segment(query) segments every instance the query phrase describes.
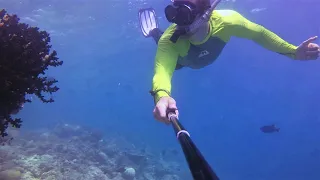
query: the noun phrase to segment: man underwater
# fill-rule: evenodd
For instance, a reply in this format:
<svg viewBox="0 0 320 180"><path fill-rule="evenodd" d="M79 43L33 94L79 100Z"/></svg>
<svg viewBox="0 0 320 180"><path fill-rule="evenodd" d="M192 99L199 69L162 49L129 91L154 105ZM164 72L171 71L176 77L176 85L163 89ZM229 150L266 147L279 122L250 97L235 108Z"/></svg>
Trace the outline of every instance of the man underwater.
<svg viewBox="0 0 320 180"><path fill-rule="evenodd" d="M169 120L166 114L170 111L174 111L177 115L179 114L175 100L171 96L171 80L174 71L186 67L194 69L199 69L209 65L215 61L232 36L249 39L257 43L267 49L288 57L294 60L314 60L318 58L320 52L319 45L311 42L317 39L317 35L308 39L297 46L288 43L272 32L260 25L253 23L234 10L213 10L221 0L217 0L210 5L210 0L172 0L172 5L168 5L165 9L165 14L168 21L172 23L163 33L158 29L158 25L155 12L152 8L143 9L139 11L139 17L141 29L145 37L153 37L158 45L155 60L155 64L152 91L150 91L154 98L155 106L153 113L155 118L161 122L168 124Z"/></svg>

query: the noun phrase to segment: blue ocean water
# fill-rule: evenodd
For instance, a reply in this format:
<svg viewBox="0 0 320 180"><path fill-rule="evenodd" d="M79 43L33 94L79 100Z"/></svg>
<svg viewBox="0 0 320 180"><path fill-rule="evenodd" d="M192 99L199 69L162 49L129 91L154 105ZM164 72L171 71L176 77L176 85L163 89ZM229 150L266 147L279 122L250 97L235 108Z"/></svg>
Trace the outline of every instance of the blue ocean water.
<svg viewBox="0 0 320 180"><path fill-rule="evenodd" d="M319 61L294 61L265 49L250 40L236 38L232 38L218 60L208 67L199 70L183 69L174 74L172 92L180 111L180 120L190 133L192 139L222 180L263 180L267 179L278 180L318 180L320 176L320 110ZM137 1L121 0L70 0L64 1L18 0L4 1L0 0L1 6L9 12L19 15L21 21L50 32L53 47L58 53L58 57L64 61L64 66L48 70L48 75L58 79L60 90L54 95L55 103L45 105L34 98L34 102L26 105L19 115L24 121L22 129L30 131L49 127L58 122L90 127L103 132L105 136L121 136L136 147L148 147L155 155L166 149L173 148L178 150L178 155L169 160L179 162L185 175L182 179L191 179L185 159L171 127L156 122L152 116L153 100L148 92L151 87L156 46L152 39L147 39L142 36L138 26L137 11L141 8L152 6L157 12L161 29L165 29L169 24L165 18L163 9L171 1L141 0ZM315 0L302 1L294 0L279 1L242 0L222 2L218 9L234 9L250 20L268 28L290 43L297 45L310 37L320 34L319 8L320 2ZM281 128L279 133L265 134L260 131L261 126L274 123Z"/></svg>

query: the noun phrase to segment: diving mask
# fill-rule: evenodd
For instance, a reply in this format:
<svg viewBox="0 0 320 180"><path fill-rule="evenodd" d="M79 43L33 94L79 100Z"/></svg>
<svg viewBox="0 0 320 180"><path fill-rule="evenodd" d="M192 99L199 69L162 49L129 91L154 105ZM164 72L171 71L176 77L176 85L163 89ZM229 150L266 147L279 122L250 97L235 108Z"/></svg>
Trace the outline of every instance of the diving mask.
<svg viewBox="0 0 320 180"><path fill-rule="evenodd" d="M194 21L196 19L197 15L201 13L197 8L196 5L191 2L187 1L173 1L173 3L172 5L168 5L165 9L165 13L166 17L169 22L177 24L179 26L186 26L191 25Z"/></svg>
<svg viewBox="0 0 320 180"><path fill-rule="evenodd" d="M195 4L188 1L177 1L171 0L173 1L173 5L168 5L165 10L166 17L169 22L177 24L177 29L171 38L170 38L172 42L176 42L178 38L182 35L188 34L190 32L194 31L198 28L203 24L209 21L212 12L220 2L222 0L216 0L203 12L197 8Z"/></svg>

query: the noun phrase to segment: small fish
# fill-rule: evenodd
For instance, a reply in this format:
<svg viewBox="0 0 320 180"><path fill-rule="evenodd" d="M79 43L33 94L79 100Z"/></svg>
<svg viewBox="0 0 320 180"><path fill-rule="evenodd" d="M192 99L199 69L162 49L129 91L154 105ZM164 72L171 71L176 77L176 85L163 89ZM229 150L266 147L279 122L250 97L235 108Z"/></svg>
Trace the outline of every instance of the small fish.
<svg viewBox="0 0 320 180"><path fill-rule="evenodd" d="M272 125L262 126L260 129L262 132L267 133L279 132L280 130L280 128L277 128L273 123Z"/></svg>

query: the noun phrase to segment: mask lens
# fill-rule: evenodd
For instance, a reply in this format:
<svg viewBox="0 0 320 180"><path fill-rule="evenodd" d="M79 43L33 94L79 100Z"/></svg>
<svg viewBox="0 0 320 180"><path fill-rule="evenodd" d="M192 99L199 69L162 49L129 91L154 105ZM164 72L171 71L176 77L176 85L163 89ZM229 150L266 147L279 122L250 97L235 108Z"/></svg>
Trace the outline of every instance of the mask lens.
<svg viewBox="0 0 320 180"><path fill-rule="evenodd" d="M165 9L165 15L168 21L172 23L175 23L175 19L177 15L177 8L173 7L172 5L168 5Z"/></svg>
<svg viewBox="0 0 320 180"><path fill-rule="evenodd" d="M176 18L176 24L181 25L179 26L184 26L192 24L193 21L192 14L191 10L188 7L184 6L180 6L180 9L179 7L178 12Z"/></svg>
<svg viewBox="0 0 320 180"><path fill-rule="evenodd" d="M170 5L165 8L165 14L168 21L172 23L175 23L180 26L186 26L192 24L194 20L194 16L191 8L185 5L181 5L175 6Z"/></svg>

